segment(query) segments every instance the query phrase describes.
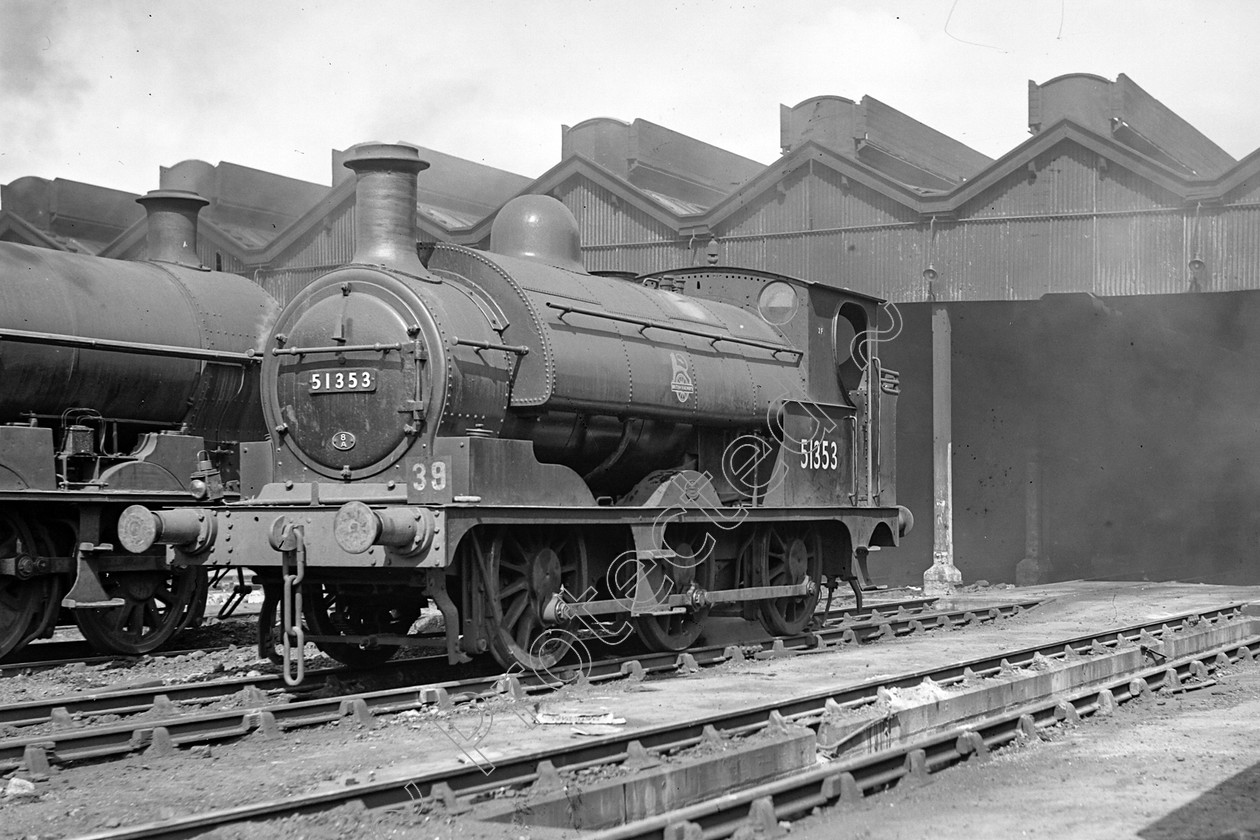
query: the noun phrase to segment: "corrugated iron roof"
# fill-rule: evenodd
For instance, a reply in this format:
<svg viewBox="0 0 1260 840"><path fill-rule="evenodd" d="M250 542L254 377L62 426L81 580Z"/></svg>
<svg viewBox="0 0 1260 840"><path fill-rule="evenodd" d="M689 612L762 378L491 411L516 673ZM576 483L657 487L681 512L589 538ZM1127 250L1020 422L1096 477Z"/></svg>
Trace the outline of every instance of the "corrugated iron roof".
<svg viewBox="0 0 1260 840"><path fill-rule="evenodd" d="M245 248L254 249L264 247L278 234L277 230L269 229L263 230L241 225L224 222L220 219L214 219L213 223L225 234Z"/></svg>
<svg viewBox="0 0 1260 840"><path fill-rule="evenodd" d="M1186 121L1123 74L1119 74L1114 82L1093 74L1076 73L1062 75L1041 84L1029 81L1029 127L1034 134L1066 118L1102 136L1110 135L1131 149L1178 173L1208 178L1220 176L1236 164L1235 159Z"/></svg>
<svg viewBox="0 0 1260 840"><path fill-rule="evenodd" d="M643 194L677 215L696 215L704 213L708 208L707 206L685 201L651 190L641 189Z"/></svg>
<svg viewBox="0 0 1260 840"><path fill-rule="evenodd" d="M421 202L417 205L419 213L448 230L464 229L470 227L480 220L483 216L470 213L463 213Z"/></svg>

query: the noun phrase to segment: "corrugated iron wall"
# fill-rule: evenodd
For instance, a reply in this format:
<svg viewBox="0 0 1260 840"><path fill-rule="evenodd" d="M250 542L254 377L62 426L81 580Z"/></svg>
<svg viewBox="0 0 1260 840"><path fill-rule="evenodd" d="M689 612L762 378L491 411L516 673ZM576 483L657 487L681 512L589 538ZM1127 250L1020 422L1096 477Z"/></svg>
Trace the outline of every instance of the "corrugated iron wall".
<svg viewBox="0 0 1260 840"><path fill-rule="evenodd" d="M902 262L907 250L915 251L920 217L916 212L871 189L851 181L833 169L813 163L786 176L777 189L731 215L714 230L720 244L720 263L764 269L885 296L893 286L908 292L911 279L885 270ZM913 275L921 279L922 265Z"/></svg>
<svg viewBox="0 0 1260 840"><path fill-rule="evenodd" d="M678 240L668 226L604 188L583 179L571 178L552 193L566 205L578 221L584 261L588 270L615 270L647 273L695 264L695 253L702 253L707 241L698 243Z"/></svg>
<svg viewBox="0 0 1260 840"><path fill-rule="evenodd" d="M350 262L354 251L355 239L355 220L354 203L350 201L341 205L326 219L322 228L313 232L288 255L282 265L257 269L253 275L256 282L284 305L307 284L325 272Z"/></svg>
<svg viewBox="0 0 1260 840"><path fill-rule="evenodd" d="M239 274L249 274L244 262L231 253L220 250L203 238L199 238L197 252L202 264L215 270Z"/></svg>
<svg viewBox="0 0 1260 840"><path fill-rule="evenodd" d="M1204 273L1210 277L1210 289L1215 290L1243 290L1260 288L1260 204L1249 203L1244 205L1232 206L1205 221L1201 219L1199 226L1202 230L1200 256L1205 262ZM1191 229L1186 236L1193 243L1196 234Z"/></svg>
<svg viewBox="0 0 1260 840"><path fill-rule="evenodd" d="M300 290L323 274L338 266L329 265L290 269L258 269L253 276L254 281L283 305L288 303Z"/></svg>

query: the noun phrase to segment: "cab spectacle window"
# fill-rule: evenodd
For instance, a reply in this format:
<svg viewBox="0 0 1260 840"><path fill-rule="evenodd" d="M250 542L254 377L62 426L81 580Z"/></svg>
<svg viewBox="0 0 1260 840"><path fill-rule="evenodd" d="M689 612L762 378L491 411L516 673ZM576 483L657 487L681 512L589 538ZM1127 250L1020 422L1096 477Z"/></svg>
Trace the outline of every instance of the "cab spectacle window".
<svg viewBox="0 0 1260 840"><path fill-rule="evenodd" d="M791 284L781 281L774 281L764 287L759 297L758 304L758 309L764 320L773 325L780 326L790 321L795 314L799 305L799 299L797 291Z"/></svg>

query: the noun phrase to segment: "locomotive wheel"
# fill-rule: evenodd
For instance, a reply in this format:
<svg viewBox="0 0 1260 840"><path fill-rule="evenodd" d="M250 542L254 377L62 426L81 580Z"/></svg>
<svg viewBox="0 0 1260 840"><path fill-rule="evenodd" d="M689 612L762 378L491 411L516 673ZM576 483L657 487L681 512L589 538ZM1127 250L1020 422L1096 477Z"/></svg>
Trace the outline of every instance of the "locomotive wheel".
<svg viewBox="0 0 1260 840"><path fill-rule="evenodd" d="M473 562L481 579L487 603L488 631L490 651L498 663L506 668L518 666L531 671L546 671L557 665L573 647L567 636L549 631L542 619L544 607L562 589L575 598L584 594L587 583L586 545L579 535L559 529L508 528L497 530L472 542Z"/></svg>
<svg viewBox="0 0 1260 840"><path fill-rule="evenodd" d="M52 596L53 577L45 576L24 580L10 576L0 577L0 659L25 646L37 633Z"/></svg>
<svg viewBox="0 0 1260 840"><path fill-rule="evenodd" d="M54 575L46 577L47 591L42 614L30 628L25 644L37 638L50 638L62 615L61 601L66 581L63 576ZM63 557L71 553L72 549L67 549L63 541L58 541L55 526L50 528L49 523L40 519L29 523L40 556Z"/></svg>
<svg viewBox="0 0 1260 840"><path fill-rule="evenodd" d="M189 623L199 601L204 598L207 581L204 570L197 568L173 568L168 571L101 571L100 576L103 587L110 597L122 598L126 602L122 606L94 609L78 609L74 611L75 621L87 641L97 649L125 655L141 655L151 652L164 644Z"/></svg>
<svg viewBox="0 0 1260 840"><path fill-rule="evenodd" d="M777 635L793 635L801 633L813 617L819 598L819 585L821 580L822 548L821 532L815 527L807 524L781 524L766 526L753 538L757 541L754 571L757 586L777 586L798 584L807 576L815 585L814 591L804 596L777 598L758 602L758 618L768 631Z"/></svg>
<svg viewBox="0 0 1260 840"><path fill-rule="evenodd" d="M26 579L3 575L0 579L0 659L26 645L43 627L50 611L54 613L60 607L56 597L57 579L53 576L44 576ZM0 513L0 557L14 557L23 553L36 554L39 550L29 529L21 521L9 514Z"/></svg>
<svg viewBox="0 0 1260 840"><path fill-rule="evenodd" d="M707 591L714 588L716 565L712 549L714 544L703 525L670 525L666 532L665 545L673 550L678 556L672 559L655 561L645 572L650 590L662 597L686 593L694 586ZM707 605L699 608L659 615L642 615L634 618L635 629L644 645L652 652L681 651L691 646L700 637L711 608Z"/></svg>
<svg viewBox="0 0 1260 840"><path fill-rule="evenodd" d="M416 605L381 603L380 597L370 592L358 592L329 583L307 582L302 587L303 615L309 633L322 636L387 634L405 635L422 611L417 598ZM355 642L337 642L315 641L316 646L325 654L341 663L354 667L371 667L388 661L399 649L400 645L380 645L368 649Z"/></svg>

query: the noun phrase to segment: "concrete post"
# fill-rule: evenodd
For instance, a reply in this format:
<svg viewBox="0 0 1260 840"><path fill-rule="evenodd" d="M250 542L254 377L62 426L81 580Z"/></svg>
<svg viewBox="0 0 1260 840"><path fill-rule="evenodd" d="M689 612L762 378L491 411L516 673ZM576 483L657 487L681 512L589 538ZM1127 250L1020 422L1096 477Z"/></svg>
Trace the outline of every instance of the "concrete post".
<svg viewBox="0 0 1260 840"><path fill-rule="evenodd" d="M943 304L932 304L933 456L934 522L933 564L924 574L924 593L931 596L950 594L962 580L961 572L955 567L952 537L952 388L951 367L952 337L949 313Z"/></svg>
<svg viewBox="0 0 1260 840"><path fill-rule="evenodd" d="M1026 505L1026 536L1025 557L1017 563L1016 574L1016 584L1021 587L1038 584L1044 581L1044 570L1041 559L1041 479L1038 446L1033 446L1027 450L1025 495Z"/></svg>

